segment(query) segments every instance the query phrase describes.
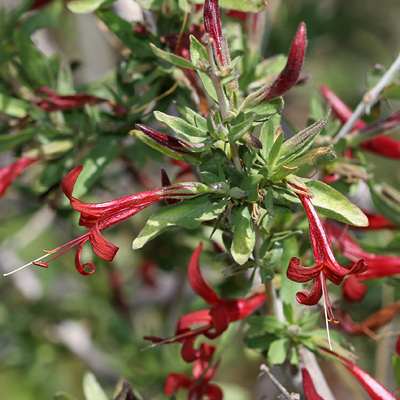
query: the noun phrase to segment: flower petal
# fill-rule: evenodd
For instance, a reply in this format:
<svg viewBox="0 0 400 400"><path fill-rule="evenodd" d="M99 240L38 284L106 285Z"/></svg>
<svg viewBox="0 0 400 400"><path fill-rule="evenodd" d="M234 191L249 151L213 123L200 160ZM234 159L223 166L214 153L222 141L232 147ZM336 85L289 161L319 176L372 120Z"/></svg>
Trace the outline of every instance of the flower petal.
<svg viewBox="0 0 400 400"><path fill-rule="evenodd" d="M167 376L166 381L164 388L164 393L169 396L171 396L175 394L181 387L184 388L189 388L191 384L191 379L189 378L185 375L177 373L172 373Z"/></svg>
<svg viewBox="0 0 400 400"><path fill-rule="evenodd" d="M220 297L216 294L212 287L206 282L201 273L199 265L199 260L200 254L202 250L203 245L201 243L193 253L189 264L188 275L189 282L195 293L202 297L208 304L213 305L219 304L221 301Z"/></svg>
<svg viewBox="0 0 400 400"><path fill-rule="evenodd" d="M322 286L321 277L317 277L314 282L313 285L312 289L310 293L304 292L306 291L299 292L296 294L296 298L299 303L305 305L314 305L318 303L322 296Z"/></svg>
<svg viewBox="0 0 400 400"><path fill-rule="evenodd" d="M320 273L322 269L323 265L319 265L312 267L306 267L300 266L300 260L294 256L290 261L287 271L287 277L291 280L296 282L303 283L307 282L317 277Z"/></svg>
<svg viewBox="0 0 400 400"><path fill-rule="evenodd" d="M90 240L92 244L93 250L97 255L106 261L112 261L119 248L104 238L99 229L97 224L93 226L90 232Z"/></svg>
<svg viewBox="0 0 400 400"><path fill-rule="evenodd" d="M83 265L82 266L81 259L82 249L84 244L89 240L89 235L85 240L80 243L77 249L75 257L75 262L76 268L81 275L87 276L93 274L95 271L95 265L92 263L87 263ZM90 271L89 272L85 270L85 267L89 267Z"/></svg>
<svg viewBox="0 0 400 400"><path fill-rule="evenodd" d="M308 371L305 367L302 367L303 387L304 393L306 400L324 400L316 391L311 377Z"/></svg>

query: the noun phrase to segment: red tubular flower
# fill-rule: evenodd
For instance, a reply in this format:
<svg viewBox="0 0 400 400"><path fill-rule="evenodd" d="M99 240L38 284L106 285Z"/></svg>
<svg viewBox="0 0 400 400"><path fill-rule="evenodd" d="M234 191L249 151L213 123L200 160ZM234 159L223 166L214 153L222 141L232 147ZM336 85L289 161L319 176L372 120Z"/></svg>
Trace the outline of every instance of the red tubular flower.
<svg viewBox="0 0 400 400"><path fill-rule="evenodd" d="M216 347L205 343L201 343L199 351L199 357L194 363L192 371L192 378L187 377L186 375L175 373L168 375L164 388L164 393L169 396L171 396L177 392L180 388L186 388L188 391L188 400L201 400L206 397L209 400L221 400L223 396L221 389L216 385L209 383L215 374L219 364L218 362L209 368Z"/></svg>
<svg viewBox="0 0 400 400"><path fill-rule="evenodd" d="M307 43L306 34L306 25L302 22L299 27L289 51L287 62L284 68L278 76L263 94L262 101L266 101L281 96L288 91L295 85L299 78L304 61L306 47Z"/></svg>
<svg viewBox="0 0 400 400"><path fill-rule="evenodd" d="M360 147L371 152L393 159L400 159L400 141L390 137L382 135L370 140L360 143ZM333 111L343 124L350 118L353 112L338 96L325 86L321 86L320 90L321 92L330 104ZM360 119L354 124L352 130L362 130L369 131L370 129L379 130L383 130L390 129L399 124L400 120L400 113L397 113L384 120L368 126L365 122Z"/></svg>
<svg viewBox="0 0 400 400"><path fill-rule="evenodd" d="M44 94L49 97L42 99L38 99L35 103L37 106L48 112L60 111L64 111L82 108L87 104L94 105L102 102L106 102L107 100L95 96L79 93L75 95L71 95L67 96L60 95L49 88L45 87L41 87L36 90L35 95Z"/></svg>
<svg viewBox="0 0 400 400"><path fill-rule="evenodd" d="M164 340L159 338L151 337L144 338L160 344L179 342L183 343L181 353L183 359L187 362L191 362L197 359L200 355L199 350L194 349L194 343L197 337L202 334L211 339L221 335L227 328L230 322L236 321L247 317L259 307L265 300L265 292L258 293L246 299L230 300L223 299L219 297L208 283L204 279L201 273L198 260L202 249L202 243L194 252L190 260L188 274L190 284L196 294L203 298L206 302L212 306L210 309L199 310L186 314L179 318L176 331L176 336Z"/></svg>
<svg viewBox="0 0 400 400"><path fill-rule="evenodd" d="M191 148L191 144L180 139L163 134L153 129L146 126L140 124L136 124L136 128L137 128L141 131L147 136L155 142L179 154L185 154L190 153L187 147Z"/></svg>
<svg viewBox="0 0 400 400"><path fill-rule="evenodd" d="M205 30L208 34L212 40L212 46L214 55L219 63L220 67L224 66L228 66L230 62L230 58L225 39L222 33L220 17L219 6L219 0L205 0L204 5L203 15Z"/></svg>
<svg viewBox="0 0 400 400"><path fill-rule="evenodd" d="M381 215L370 212L363 209L363 213L367 216L369 222L368 226L364 227L354 227L352 228L368 230L389 229L394 229L399 228L399 226L392 222L392 221Z"/></svg>
<svg viewBox="0 0 400 400"><path fill-rule="evenodd" d="M304 393L306 400L324 400L316 391L311 377L308 371L305 367L302 367L303 387Z"/></svg>
<svg viewBox="0 0 400 400"><path fill-rule="evenodd" d="M343 255L347 258L353 261L352 268L354 268L355 262L362 257L368 265L367 271L361 271L350 277L344 282L343 289L343 296L346 301L361 301L364 297L367 289L365 285L361 284L363 281L385 277L400 273L400 257L394 257L382 255L378 255L364 251L350 235L336 224L327 223L326 228L329 238L336 244Z"/></svg>
<svg viewBox="0 0 400 400"><path fill-rule="evenodd" d="M77 211L81 213L79 224L87 228L89 232L60 247L48 252L50 254L63 250L45 263L41 262L32 262L36 265L44 267L48 267L48 263L59 257L59 256L75 246L79 245L76 253L75 262L77 270L84 275L90 275L95 271L95 267L91 262L82 266L81 259L82 247L87 241L91 241L94 252L100 257L107 261L112 261L119 248L110 242L102 236L101 231L110 227L131 217L152 204L164 199L185 198L191 198L206 193L210 191L206 185L194 182L184 183L132 195L102 203L96 203L88 204L81 201L72 196L73 188L78 177L84 166L78 166L67 175L62 184L63 193L69 198L72 207ZM85 272L85 266L90 267L90 272Z"/></svg>
<svg viewBox="0 0 400 400"><path fill-rule="evenodd" d="M334 284L339 285L343 280L346 275L359 273L366 270L367 266L364 259L360 259L353 265L351 269L347 269L336 260L331 247L327 234L319 217L309 197L301 194L297 194L301 201L305 209L309 223L310 237L316 262L316 266L312 267L306 267L300 266L300 260L297 258L291 258L287 272L287 277L294 281L304 283L314 279L314 283L310 293L304 292L298 292L296 298L299 303L306 305L315 305L321 299L323 292L328 318L335 321L326 286L326 277Z"/></svg>
<svg viewBox="0 0 400 400"><path fill-rule="evenodd" d="M9 186L28 166L37 161L37 158L21 157L18 161L5 167L0 170L0 197L2 196Z"/></svg>
<svg viewBox="0 0 400 400"><path fill-rule="evenodd" d="M368 394L372 400L396 400L396 398L383 386L363 370L348 360L338 354L323 348L319 348L322 350L334 356L342 361L344 365L351 373L362 386Z"/></svg>

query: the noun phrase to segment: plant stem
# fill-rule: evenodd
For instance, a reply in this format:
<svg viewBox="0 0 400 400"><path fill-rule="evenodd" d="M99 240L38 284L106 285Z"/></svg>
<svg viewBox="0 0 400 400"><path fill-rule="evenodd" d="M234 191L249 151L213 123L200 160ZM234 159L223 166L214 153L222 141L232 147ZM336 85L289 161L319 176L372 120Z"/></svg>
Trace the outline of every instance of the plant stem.
<svg viewBox="0 0 400 400"><path fill-rule="evenodd" d="M400 69L400 53L389 69L382 77L374 87L364 95L361 101L354 111L352 115L348 120L342 127L334 139L337 141L346 135L351 130L353 126L360 117L365 113L369 114L371 108L375 103L377 98L380 93L390 81L393 77Z"/></svg>
<svg viewBox="0 0 400 400"><path fill-rule="evenodd" d="M221 82L219 78L219 72L216 65L213 54L211 43L207 43L206 47L210 62L211 72L211 79L217 95L219 104L222 121L225 121L230 118L231 115L228 108L228 102L225 95ZM230 142L231 156L236 170L242 172L241 163L239 156L238 151L236 144Z"/></svg>

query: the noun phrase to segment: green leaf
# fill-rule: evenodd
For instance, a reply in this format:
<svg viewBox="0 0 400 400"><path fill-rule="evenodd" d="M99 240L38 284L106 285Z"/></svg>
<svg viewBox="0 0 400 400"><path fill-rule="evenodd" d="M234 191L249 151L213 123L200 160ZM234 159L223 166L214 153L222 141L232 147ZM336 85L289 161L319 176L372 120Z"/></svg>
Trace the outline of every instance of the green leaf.
<svg viewBox="0 0 400 400"><path fill-rule="evenodd" d="M218 104L219 103L217 94L214 86L211 79L206 73L199 71L197 71L199 75L201 81L207 94Z"/></svg>
<svg viewBox="0 0 400 400"><path fill-rule="evenodd" d="M59 392L54 395L53 400L76 400L76 398L68 394L63 392Z"/></svg>
<svg viewBox="0 0 400 400"><path fill-rule="evenodd" d="M184 155L166 147L158 143L152 139L140 130L134 130L129 133L147 145L170 157L181 161L188 162L193 165L199 165L200 163L199 157L195 154L190 154L188 153Z"/></svg>
<svg viewBox="0 0 400 400"><path fill-rule="evenodd" d="M97 9L96 14L117 37L131 50L135 57L141 59L145 58L150 57L154 59L154 55L150 48L148 40L137 34L132 30L132 25L128 22L119 17L114 13L110 10L106 9Z"/></svg>
<svg viewBox="0 0 400 400"><path fill-rule="evenodd" d="M368 226L368 219L362 211L355 205L339 192L321 181L310 181L306 183L313 193L314 196L311 200L317 211L330 218L355 226Z"/></svg>
<svg viewBox="0 0 400 400"><path fill-rule="evenodd" d="M398 200L399 192L398 192L386 185L385 186L374 183L371 178L368 182L373 203L379 212L384 216L394 222L398 224L400 223L400 203Z"/></svg>
<svg viewBox="0 0 400 400"><path fill-rule="evenodd" d="M249 202L256 202L260 200L259 193L258 195L259 189L259 185L264 176L258 174L256 175L250 175L245 178L240 186L240 189L246 191L247 193L246 200Z"/></svg>
<svg viewBox="0 0 400 400"><path fill-rule="evenodd" d="M166 230L175 227L183 227L189 229L194 229L200 226L202 221L215 219L223 212L227 204L225 201L215 204L211 199L211 195L204 195L199 197L182 201L182 202L166 207L162 208L157 211L147 220L146 224L134 241L132 246L134 250L140 249L148 242Z"/></svg>
<svg viewBox="0 0 400 400"><path fill-rule="evenodd" d="M42 86L48 86L53 87L52 83L55 82L55 76L49 61L36 47L27 35L21 30L15 28L13 37L20 61L19 67L28 83L34 88Z"/></svg>
<svg viewBox="0 0 400 400"><path fill-rule="evenodd" d="M136 1L140 4L140 6L147 10L153 11L157 11L161 10L163 3L163 1L161 0L140 0Z"/></svg>
<svg viewBox="0 0 400 400"><path fill-rule="evenodd" d="M199 128L200 129L204 131L208 131L208 127L207 120L202 116L189 107L181 105L177 103L175 104L179 112L182 116L184 118L185 118L188 123Z"/></svg>
<svg viewBox="0 0 400 400"><path fill-rule="evenodd" d="M231 253L233 258L239 265L243 265L249 258L254 248L255 242L255 234L253 222L248 207L244 205L239 211L237 217L237 222L234 231L234 235L233 242L231 248Z"/></svg>
<svg viewBox="0 0 400 400"><path fill-rule="evenodd" d="M265 9L266 5L265 1L263 0L250 0L246 1L238 0L221 0L220 3L220 7L223 8L240 11L247 12L259 12Z"/></svg>
<svg viewBox="0 0 400 400"><path fill-rule="evenodd" d="M2 135L0 135L0 153L7 150L11 149L27 141L33 137L37 131L33 128L28 128L19 132L15 132L10 134Z"/></svg>
<svg viewBox="0 0 400 400"><path fill-rule="evenodd" d="M249 329L245 333L250 336L255 335L262 333L268 333L275 334L283 331L286 327L284 323L280 321L277 317L271 316L251 316L248 320Z"/></svg>
<svg viewBox="0 0 400 400"><path fill-rule="evenodd" d="M395 99L400 100L400 85L396 85L392 87L391 87L388 89L383 91L385 97Z"/></svg>
<svg viewBox="0 0 400 400"><path fill-rule="evenodd" d="M90 13L98 9L101 5L107 1L108 0L78 0L74 1L71 1L67 3L67 7L72 13L79 14L83 14Z"/></svg>
<svg viewBox="0 0 400 400"><path fill-rule="evenodd" d="M154 54L158 57L169 63L182 68L186 68L194 70L197 69L190 61L184 58L158 48L152 43L150 43L150 46Z"/></svg>
<svg viewBox="0 0 400 400"><path fill-rule="evenodd" d="M98 180L106 167L115 157L119 145L119 141L117 138L108 136L100 139L87 155L83 164L84 167L74 187L74 196L78 198L86 194L89 190Z"/></svg>
<svg viewBox="0 0 400 400"><path fill-rule="evenodd" d="M279 114L276 114L263 124L261 130L259 139L263 146L260 151L263 157L267 160L274 142L274 135L276 131L280 125L281 118Z"/></svg>
<svg viewBox="0 0 400 400"><path fill-rule="evenodd" d="M108 400L108 397L103 390L92 373L88 372L84 375L83 384L83 390L86 400Z"/></svg>
<svg viewBox="0 0 400 400"><path fill-rule="evenodd" d="M278 339L273 341L270 346L268 352L267 356L268 362L272 365L279 365L284 363L287 357L287 355L290 345L290 340L287 338L281 338L283 339Z"/></svg>
<svg viewBox="0 0 400 400"><path fill-rule="evenodd" d="M231 127L228 134L228 141L231 143L235 143L241 139L251 127L254 121L254 116L253 114L253 118L250 118L238 124Z"/></svg>
<svg viewBox="0 0 400 400"><path fill-rule="evenodd" d="M166 125L171 129L179 136L183 139L189 142L194 143L201 143L205 142L208 138L208 133L199 128L192 125L182 119L178 117L171 116L159 111L155 111L154 114L155 118Z"/></svg>
<svg viewBox="0 0 400 400"><path fill-rule="evenodd" d="M279 135L274 142L274 143L271 148L270 152L268 156L268 164L271 166L273 166L278 155L283 142L283 135L281 132Z"/></svg>
<svg viewBox="0 0 400 400"><path fill-rule="evenodd" d="M2 112L8 115L15 117L22 118L26 116L27 114L27 109L28 105L25 101L8 96L4 94L0 93L0 112Z"/></svg>
<svg viewBox="0 0 400 400"><path fill-rule="evenodd" d="M392 367L395 378L396 383L398 388L400 388L400 356L395 353L393 353L391 357L391 359Z"/></svg>
<svg viewBox="0 0 400 400"><path fill-rule="evenodd" d="M190 57L193 64L195 66L200 69L201 69L201 67L205 68L209 63L208 55L206 50L204 46L192 35L190 35Z"/></svg>

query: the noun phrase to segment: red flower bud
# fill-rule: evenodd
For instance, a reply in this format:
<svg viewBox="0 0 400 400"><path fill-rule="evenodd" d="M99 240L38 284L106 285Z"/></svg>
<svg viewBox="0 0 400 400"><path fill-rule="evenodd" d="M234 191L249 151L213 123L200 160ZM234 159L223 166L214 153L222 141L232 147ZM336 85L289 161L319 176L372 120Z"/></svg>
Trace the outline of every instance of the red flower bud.
<svg viewBox="0 0 400 400"><path fill-rule="evenodd" d="M262 102L281 96L293 87L296 83L298 81L304 60L307 42L306 35L306 25L302 22L299 27L289 51L287 62L284 68L278 76L263 94Z"/></svg>

